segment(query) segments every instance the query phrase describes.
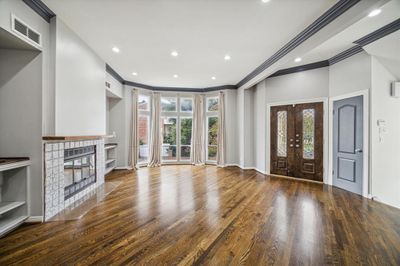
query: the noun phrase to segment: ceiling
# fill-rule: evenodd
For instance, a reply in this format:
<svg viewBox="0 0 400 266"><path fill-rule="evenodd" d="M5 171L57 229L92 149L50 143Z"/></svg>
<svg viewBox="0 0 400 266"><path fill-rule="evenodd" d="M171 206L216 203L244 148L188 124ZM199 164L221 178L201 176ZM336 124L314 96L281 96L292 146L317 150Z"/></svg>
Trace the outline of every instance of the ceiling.
<svg viewBox="0 0 400 266"><path fill-rule="evenodd" d="M353 24L342 31L323 42L315 48L301 55L302 61L298 63L289 60L285 65L285 68L294 67L294 66L312 63L323 60L326 60L356 45L353 42L378 29L392 22L400 17L400 0L394 0L387 3L380 8L382 10L380 14L374 17L365 16Z"/></svg>
<svg viewBox="0 0 400 266"><path fill-rule="evenodd" d="M51 0L42 0L51 9L91 47L106 62L111 66L126 80L157 86L180 87L209 87L230 84L236 84L326 11L335 4L338 0L274 0L264 3L260 0L98 0L71 0L67 1ZM120 53L111 52L114 45L120 49ZM176 57L171 56L171 51L176 51L180 54ZM231 60L225 62L224 55L231 55ZM133 76L131 72L136 72L138 76ZM214 76L215 80L210 79Z"/></svg>

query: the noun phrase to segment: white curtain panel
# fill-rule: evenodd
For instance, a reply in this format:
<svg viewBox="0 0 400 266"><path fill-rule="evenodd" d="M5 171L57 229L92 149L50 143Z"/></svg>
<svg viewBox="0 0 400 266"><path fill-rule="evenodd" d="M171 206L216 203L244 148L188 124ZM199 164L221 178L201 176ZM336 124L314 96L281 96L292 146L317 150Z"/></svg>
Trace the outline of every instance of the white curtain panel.
<svg viewBox="0 0 400 266"><path fill-rule="evenodd" d="M134 169L138 168L137 167L138 159L138 151L139 153L138 146L138 92L135 88L132 92L132 111L131 128L131 132L130 136L131 136L130 142L129 157L130 166Z"/></svg>
<svg viewBox="0 0 400 266"><path fill-rule="evenodd" d="M152 97L151 114L151 119L150 142L150 147L149 162L148 166L151 167L156 167L161 165L161 146L160 123L160 93L158 92L154 92Z"/></svg>
<svg viewBox="0 0 400 266"><path fill-rule="evenodd" d="M219 94L219 99L218 120L218 124L217 141L218 139L217 148L217 165L221 167L225 167L225 140L226 136L225 115L225 93L221 91Z"/></svg>
<svg viewBox="0 0 400 266"><path fill-rule="evenodd" d="M196 94L194 98L193 121L192 135L191 158L191 163L195 165L201 165L205 163L205 150L204 143L205 145L204 138L205 127L204 100L204 95Z"/></svg>

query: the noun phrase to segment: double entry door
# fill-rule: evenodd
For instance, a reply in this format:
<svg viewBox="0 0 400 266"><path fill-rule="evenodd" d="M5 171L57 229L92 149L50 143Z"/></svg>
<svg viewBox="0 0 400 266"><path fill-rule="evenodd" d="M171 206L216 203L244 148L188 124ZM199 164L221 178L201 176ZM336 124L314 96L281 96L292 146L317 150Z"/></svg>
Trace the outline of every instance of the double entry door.
<svg viewBox="0 0 400 266"><path fill-rule="evenodd" d="M292 105L275 106L271 108L270 126L271 132L271 163L270 170L271 174L281 175L318 181L323 181L323 102L319 103L308 103Z"/></svg>

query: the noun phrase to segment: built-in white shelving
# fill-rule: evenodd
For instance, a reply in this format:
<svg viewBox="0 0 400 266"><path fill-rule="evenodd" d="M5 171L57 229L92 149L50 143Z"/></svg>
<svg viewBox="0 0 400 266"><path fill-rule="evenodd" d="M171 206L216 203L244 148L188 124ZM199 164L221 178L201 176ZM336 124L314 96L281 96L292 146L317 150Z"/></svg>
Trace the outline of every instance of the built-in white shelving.
<svg viewBox="0 0 400 266"><path fill-rule="evenodd" d="M107 174L109 173L116 168L116 152L117 144L109 143L111 144L105 144L105 174Z"/></svg>
<svg viewBox="0 0 400 266"><path fill-rule="evenodd" d="M0 236L4 235L24 222L28 217L28 200L27 196L29 177L28 167L31 163L28 158L0 158Z"/></svg>
<svg viewBox="0 0 400 266"><path fill-rule="evenodd" d="M19 201L15 202L0 202L0 215L1 215L5 213L21 206L25 204L27 202L23 201L17 202Z"/></svg>

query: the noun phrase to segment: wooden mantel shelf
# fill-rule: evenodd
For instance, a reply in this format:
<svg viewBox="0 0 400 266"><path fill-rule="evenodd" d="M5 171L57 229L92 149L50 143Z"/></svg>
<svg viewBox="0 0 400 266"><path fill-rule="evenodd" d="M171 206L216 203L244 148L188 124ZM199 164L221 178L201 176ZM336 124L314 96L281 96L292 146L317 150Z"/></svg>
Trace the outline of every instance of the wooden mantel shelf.
<svg viewBox="0 0 400 266"><path fill-rule="evenodd" d="M106 137L108 136L102 135L94 135L90 136L43 136L42 139L46 141L73 141L88 140L101 139Z"/></svg>

